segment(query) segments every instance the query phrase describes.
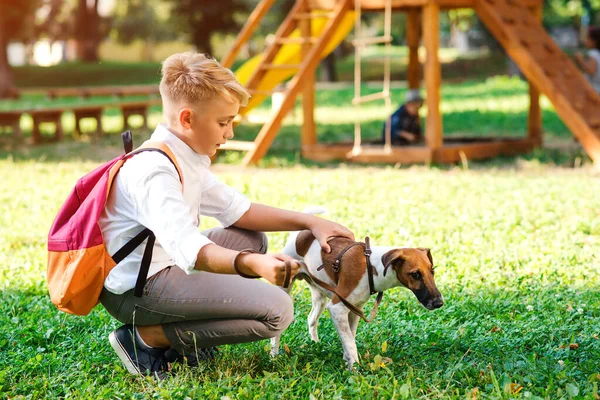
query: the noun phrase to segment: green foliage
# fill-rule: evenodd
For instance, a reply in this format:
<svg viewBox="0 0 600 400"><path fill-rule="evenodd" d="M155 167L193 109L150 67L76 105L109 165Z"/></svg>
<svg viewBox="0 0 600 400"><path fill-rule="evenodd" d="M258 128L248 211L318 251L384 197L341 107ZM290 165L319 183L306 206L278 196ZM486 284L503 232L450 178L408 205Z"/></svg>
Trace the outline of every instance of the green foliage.
<svg viewBox="0 0 600 400"><path fill-rule="evenodd" d="M212 35L217 32L228 33L237 33L241 27L240 20L243 21L243 18L235 18L240 14L246 14L249 10L248 5L245 1L239 0L201 1L174 0L168 0L172 5L172 12L177 19L181 22L178 26L180 32L186 35L199 51L213 54L212 48L210 40Z"/></svg>
<svg viewBox="0 0 600 400"><path fill-rule="evenodd" d="M54 67L26 66L14 68L13 72L16 86L20 88L62 87L117 85L158 84L160 80L160 63L137 63L133 64L113 62L85 63L74 62L72 63L64 63Z"/></svg>
<svg viewBox="0 0 600 400"><path fill-rule="evenodd" d="M129 0L126 5L117 6L117 14L113 23L119 42L125 44L129 44L137 39L141 39L155 42L173 40L176 36L174 29L169 23L168 19L164 15L170 14L170 9L157 1L149 1ZM164 12L160 14L156 12L157 9Z"/></svg>
<svg viewBox="0 0 600 400"><path fill-rule="evenodd" d="M597 13L600 8L600 0L545 0L545 4L543 16L543 21L545 26L575 25L579 24L579 18L586 13ZM593 25L600 22L592 19L591 24Z"/></svg>

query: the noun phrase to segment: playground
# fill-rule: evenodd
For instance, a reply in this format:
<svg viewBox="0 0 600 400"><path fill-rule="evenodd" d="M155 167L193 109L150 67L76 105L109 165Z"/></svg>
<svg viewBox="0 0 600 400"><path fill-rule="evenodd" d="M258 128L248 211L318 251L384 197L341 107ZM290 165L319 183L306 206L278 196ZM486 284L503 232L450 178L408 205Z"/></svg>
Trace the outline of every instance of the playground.
<svg viewBox="0 0 600 400"><path fill-rule="evenodd" d="M599 96L541 26L541 0L363 0L359 10L353 1L298 0L260 54L241 61L238 53L276 2L259 0L221 62L229 66L254 97L236 122L235 137L214 158L212 169L220 179L256 202L298 211L315 204L327 207L330 219L346 224L360 241L367 234L375 244L432 248L436 281L446 305L432 312L422 307L411 292L397 288L386 292L374 322L359 325L357 343L362 360L353 372L344 368L338 334L328 317L321 320L319 344L311 342L305 319L312 303L306 285L297 283L293 292L295 320L282 336L280 356L270 357L269 341L220 346L218 358L192 369L176 365L175 375L164 381L130 375L111 350L106 337L119 324L100 305L86 318L59 312L49 300L46 282L47 234L56 213L77 179L123 151L118 133L130 126L136 146L146 140L162 117L156 80L159 64L60 65L44 69L15 68L20 98L0 101L0 176L4 187L0 199L0 398L328 399L332 398L431 399L600 399L600 237L598 161L600 146ZM473 8L521 70L525 78L501 76L471 77L454 67L451 54L439 45L439 15L454 7ZM413 146L392 146L382 133L383 122L414 88L420 88L426 100L422 112L424 142ZM320 60L349 35L360 50L349 57L351 81L329 84L316 79ZM391 46L385 19L394 12L407 14L407 45ZM383 22L383 37L360 38L355 29L361 13L375 13ZM288 234L269 232L269 252L281 252ZM402 64L404 80L394 80L393 66ZM202 218L200 229L216 226L214 219ZM375 79L360 79L377 69Z"/></svg>

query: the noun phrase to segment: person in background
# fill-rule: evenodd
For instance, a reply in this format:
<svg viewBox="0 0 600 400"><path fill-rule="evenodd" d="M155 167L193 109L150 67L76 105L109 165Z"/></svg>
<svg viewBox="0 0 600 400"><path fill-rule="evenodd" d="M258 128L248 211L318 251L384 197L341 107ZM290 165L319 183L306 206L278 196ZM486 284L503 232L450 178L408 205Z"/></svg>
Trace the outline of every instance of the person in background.
<svg viewBox="0 0 600 400"><path fill-rule="evenodd" d="M596 91L596 92L600 93L600 27L591 27L589 30L584 43L585 47L589 49L586 56L581 52L576 53L574 58L583 71L590 82Z"/></svg>
<svg viewBox="0 0 600 400"><path fill-rule="evenodd" d="M418 89L412 89L408 91L404 104L391 115L391 145L410 145L419 143L423 140L421 125L419 115L419 110L424 101ZM384 124L382 134L382 140L385 144L385 139L387 120Z"/></svg>

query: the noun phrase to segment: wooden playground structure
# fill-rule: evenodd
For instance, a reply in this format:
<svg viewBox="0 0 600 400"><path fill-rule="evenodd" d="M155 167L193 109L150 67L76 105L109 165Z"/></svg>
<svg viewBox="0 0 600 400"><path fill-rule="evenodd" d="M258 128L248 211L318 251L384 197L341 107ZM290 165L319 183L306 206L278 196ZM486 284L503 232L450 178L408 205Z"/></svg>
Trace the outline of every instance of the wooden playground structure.
<svg viewBox="0 0 600 400"><path fill-rule="evenodd" d="M390 163L452 162L528 152L542 144L542 129L539 97L542 92L553 104L558 114L594 161L600 161L600 98L574 64L553 41L541 25L543 0L298 0L275 34L275 38L262 54L243 66L238 77L252 95L251 101L241 114L245 114L273 93L278 84L289 78L281 106L264 125L253 142L230 141L222 149L245 151L244 165L256 163L265 155L280 129L283 119L294 106L297 97L301 94L304 119L301 138L301 153L304 158L318 161L337 160ZM371 100L384 99L389 109L389 61L382 92L360 97L360 48L373 44L390 44L391 36L387 27L391 11L407 13L407 43L409 48L408 87L417 90L424 79L427 111L424 146L391 146L388 139L384 145L361 144L359 126L355 129L355 143L318 144L314 118L315 96L315 71L321 59L331 52L343 38L355 29L354 44L357 50L358 72L355 76L355 96L353 103L357 106ZM472 8L513 59L530 83L530 102L527 137L519 139L481 138L444 138L440 109L441 67L438 55L440 31L439 12L455 8ZM249 39L275 0L261 0L251 15L229 53L222 61L223 66L231 67L240 49ZM384 36L375 38L360 38L360 12L385 12L386 30ZM421 39L427 53L422 76L418 57L418 50Z"/></svg>

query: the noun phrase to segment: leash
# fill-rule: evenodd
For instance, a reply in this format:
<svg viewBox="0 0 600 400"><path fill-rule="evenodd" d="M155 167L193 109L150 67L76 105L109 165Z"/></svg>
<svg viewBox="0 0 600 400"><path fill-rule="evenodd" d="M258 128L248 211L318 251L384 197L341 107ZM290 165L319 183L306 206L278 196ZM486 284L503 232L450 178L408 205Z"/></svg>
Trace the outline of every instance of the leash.
<svg viewBox="0 0 600 400"><path fill-rule="evenodd" d="M374 277L373 279L374 268L369 260L372 253L370 246L370 240L367 235L364 242L355 242L344 248L338 255L335 261L331 266L337 277L337 275L341 269L343 257L348 250L359 245L364 246L364 253L366 260L366 265L370 291L370 295L378 293L375 302L375 304L368 319L360 309L346 299L345 297L338 293L337 288L317 278L308 271L308 268L305 268L305 272L312 281L327 290L333 292L348 309L368 323L373 321L376 315L377 310L383 296L383 292L377 292L374 287ZM317 268L318 272L325 267L325 263Z"/></svg>

